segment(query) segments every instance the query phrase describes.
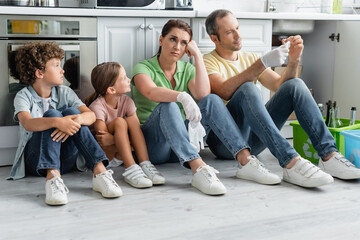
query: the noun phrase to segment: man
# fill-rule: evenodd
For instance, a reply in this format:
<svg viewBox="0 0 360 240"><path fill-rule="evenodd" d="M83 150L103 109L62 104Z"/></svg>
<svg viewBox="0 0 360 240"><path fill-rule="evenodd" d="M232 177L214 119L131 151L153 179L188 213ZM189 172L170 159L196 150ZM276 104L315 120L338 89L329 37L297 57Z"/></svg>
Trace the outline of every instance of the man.
<svg viewBox="0 0 360 240"><path fill-rule="evenodd" d="M224 10L215 10L206 18L206 30L216 47L213 51L203 57L210 81L212 92L218 95L223 99L228 101L227 107L249 147L242 150L239 154L241 156L239 162L245 168L248 164L255 166L242 177L241 169L237 172L237 177L261 182L264 178L264 167L258 164L258 160L249 156L258 154L267 147L278 160L283 169L283 179L288 182L305 187L315 187L331 183L333 179L330 175L343 179L353 179L360 178L360 171L339 153L334 139L324 123L320 112L307 87L301 79L295 78L304 47L302 38L298 36L292 36L283 41L284 45L271 51L260 58L256 53L238 52L241 48L241 36L239 32L239 23L230 11ZM279 131L294 109L300 124L309 136L320 157L318 168L307 160L303 159L280 133ZM206 140L212 152L220 158L233 158L229 152L216 135L211 132ZM258 80L264 87L277 92L264 106L259 92L254 83ZM279 75L270 69L270 67L279 66L284 63L289 56L288 64L283 74ZM253 179L248 178L249 174L253 174Z"/></svg>

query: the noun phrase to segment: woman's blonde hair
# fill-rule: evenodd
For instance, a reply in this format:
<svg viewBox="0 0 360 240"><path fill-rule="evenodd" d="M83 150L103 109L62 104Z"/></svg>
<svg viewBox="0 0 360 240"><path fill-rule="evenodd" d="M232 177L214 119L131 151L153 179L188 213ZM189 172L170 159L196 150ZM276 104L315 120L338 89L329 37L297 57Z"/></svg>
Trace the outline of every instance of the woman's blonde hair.
<svg viewBox="0 0 360 240"><path fill-rule="evenodd" d="M106 62L98 65L92 70L91 77L91 81L92 85L95 90L95 92L86 98L85 103L88 107L97 97L101 96L104 96L106 93L108 88L114 85L120 73L121 68L122 68L121 64L120 64L116 62Z"/></svg>

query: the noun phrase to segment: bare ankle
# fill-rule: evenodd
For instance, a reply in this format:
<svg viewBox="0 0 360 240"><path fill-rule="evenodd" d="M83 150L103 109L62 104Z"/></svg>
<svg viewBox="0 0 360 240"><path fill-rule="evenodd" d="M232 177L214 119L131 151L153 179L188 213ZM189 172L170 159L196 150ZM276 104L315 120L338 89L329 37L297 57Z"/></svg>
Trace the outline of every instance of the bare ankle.
<svg viewBox="0 0 360 240"><path fill-rule="evenodd" d="M244 166L251 160L248 159L249 155L250 157L251 155L248 149L244 149L240 151L236 156L236 158L241 165Z"/></svg>
<svg viewBox="0 0 360 240"><path fill-rule="evenodd" d="M291 169L296 163L300 158L298 155L297 157L293 158L286 166L287 169Z"/></svg>
<svg viewBox="0 0 360 240"><path fill-rule="evenodd" d="M326 161L330 159L336 152L333 152L327 156L327 157L321 160Z"/></svg>
<svg viewBox="0 0 360 240"><path fill-rule="evenodd" d="M188 162L190 166L190 167L194 174L196 173L198 168L202 166L205 166L206 165L204 161L201 160L203 159L198 158L193 160L192 160Z"/></svg>

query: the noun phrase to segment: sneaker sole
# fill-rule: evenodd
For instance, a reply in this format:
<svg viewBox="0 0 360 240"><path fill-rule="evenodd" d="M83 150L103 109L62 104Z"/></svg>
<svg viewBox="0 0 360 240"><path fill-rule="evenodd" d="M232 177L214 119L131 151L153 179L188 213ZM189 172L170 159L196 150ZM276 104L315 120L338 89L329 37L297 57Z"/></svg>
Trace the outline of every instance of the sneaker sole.
<svg viewBox="0 0 360 240"><path fill-rule="evenodd" d="M145 188L149 188L153 186L153 184L151 181L151 185L136 185L132 183L131 182L126 180L127 179L124 179L126 183L127 183L132 186L132 187L141 189Z"/></svg>
<svg viewBox="0 0 360 240"><path fill-rule="evenodd" d="M64 205L68 203L68 199L67 201L57 202L53 202L45 200L46 204L53 206L55 206Z"/></svg>
<svg viewBox="0 0 360 240"><path fill-rule="evenodd" d="M120 197L124 194L122 193L114 195L104 195L101 191L96 188L93 187L93 189L94 191L99 193L105 198L115 198Z"/></svg>
<svg viewBox="0 0 360 240"><path fill-rule="evenodd" d="M313 188L322 186L330 184L334 182L333 178L332 181L325 182L318 184L320 183L315 183L311 184L309 183L297 182L289 179L283 178L283 180L289 183L302 187L309 188Z"/></svg>
<svg viewBox="0 0 360 240"><path fill-rule="evenodd" d="M205 191L201 190L196 186L192 183L191 185L198 190L203 193L209 195L213 196L217 196L226 194L227 191L226 190L224 191L219 192L215 193L211 192L212 193Z"/></svg>
<svg viewBox="0 0 360 240"><path fill-rule="evenodd" d="M267 182L261 180L257 180L257 179L246 176L243 176L239 174L236 174L236 177L240 179L251 181L253 181L261 184L268 185L274 185L279 184L281 183L281 179L279 177L279 180L270 182L271 181Z"/></svg>

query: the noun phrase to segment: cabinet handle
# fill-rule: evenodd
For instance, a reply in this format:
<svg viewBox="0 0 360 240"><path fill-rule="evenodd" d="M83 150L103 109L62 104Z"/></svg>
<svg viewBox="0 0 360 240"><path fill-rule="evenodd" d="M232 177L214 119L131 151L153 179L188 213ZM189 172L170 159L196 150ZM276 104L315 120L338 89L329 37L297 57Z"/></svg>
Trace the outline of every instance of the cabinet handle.
<svg viewBox="0 0 360 240"><path fill-rule="evenodd" d="M145 24L141 24L140 26L139 24L139 29L144 30L145 28Z"/></svg>
<svg viewBox="0 0 360 240"><path fill-rule="evenodd" d="M150 24L146 27L150 30L153 30L154 26L151 24Z"/></svg>

